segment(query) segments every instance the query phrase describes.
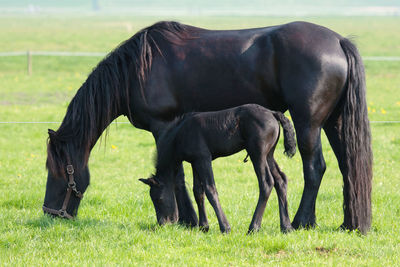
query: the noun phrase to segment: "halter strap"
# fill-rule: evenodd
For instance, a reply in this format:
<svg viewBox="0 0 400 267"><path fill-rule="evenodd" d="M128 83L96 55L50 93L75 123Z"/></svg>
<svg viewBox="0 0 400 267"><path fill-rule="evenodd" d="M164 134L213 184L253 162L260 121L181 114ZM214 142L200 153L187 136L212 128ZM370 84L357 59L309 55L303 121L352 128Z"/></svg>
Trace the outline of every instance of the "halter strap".
<svg viewBox="0 0 400 267"><path fill-rule="evenodd" d="M83 198L83 194L79 191L77 190L76 185L73 174L74 174L74 169L71 163L66 166L66 171L68 175L68 186L66 195L61 209L59 210L49 208L43 205L42 207L43 211L60 217L70 219L75 218L66 211L72 192L74 192L75 196L81 199Z"/></svg>
<svg viewBox="0 0 400 267"><path fill-rule="evenodd" d="M69 178L68 185L68 189L70 189L74 192L77 197L81 199L83 198L83 194L79 191L77 190L76 185L73 174L74 174L74 169L72 165L70 164L69 163L66 167L67 173Z"/></svg>

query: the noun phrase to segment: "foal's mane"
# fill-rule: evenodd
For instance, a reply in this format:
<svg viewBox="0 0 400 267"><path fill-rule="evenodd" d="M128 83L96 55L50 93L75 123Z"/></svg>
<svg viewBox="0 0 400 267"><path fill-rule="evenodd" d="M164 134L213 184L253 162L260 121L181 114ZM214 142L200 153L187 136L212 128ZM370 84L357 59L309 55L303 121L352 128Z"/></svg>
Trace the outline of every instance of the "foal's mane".
<svg viewBox="0 0 400 267"><path fill-rule="evenodd" d="M182 126L184 121L189 117L195 115L195 111L190 113L186 113L176 118L171 122L167 126L163 131L160 136L157 142L157 148L155 160L156 172L158 173L163 171L171 166L171 161L174 161L176 159L176 155L174 155L175 150L174 149L175 144L176 136Z"/></svg>
<svg viewBox="0 0 400 267"><path fill-rule="evenodd" d="M144 89L147 77L151 69L153 58L158 54L163 58L163 53L160 44L167 42L181 45L187 39L192 38L195 28L175 22L159 22L151 26L143 29L124 42L111 52L94 68L71 101L68 107L67 112L60 127L56 132L49 130L47 167L50 172L56 175L65 177L65 167L68 155L75 168L84 168L87 163L90 151L101 134L116 117L122 114L127 116L132 121L132 114L130 108L130 101L134 89L138 88L145 103ZM84 152L83 162L76 162L74 155L67 143L71 141Z"/></svg>

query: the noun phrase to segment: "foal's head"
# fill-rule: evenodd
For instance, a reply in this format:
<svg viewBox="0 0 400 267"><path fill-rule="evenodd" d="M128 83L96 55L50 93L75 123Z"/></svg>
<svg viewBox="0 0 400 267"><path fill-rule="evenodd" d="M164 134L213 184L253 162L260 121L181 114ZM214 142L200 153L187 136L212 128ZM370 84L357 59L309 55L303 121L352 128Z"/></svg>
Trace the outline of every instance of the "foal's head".
<svg viewBox="0 0 400 267"><path fill-rule="evenodd" d="M153 176L146 179L141 178L139 180L146 184L150 186L150 195L155 208L158 223L161 225L168 223L173 223L177 222L178 218L178 211L177 204L174 191L174 185L171 183L165 184L167 183L161 182L164 180L157 176Z"/></svg>

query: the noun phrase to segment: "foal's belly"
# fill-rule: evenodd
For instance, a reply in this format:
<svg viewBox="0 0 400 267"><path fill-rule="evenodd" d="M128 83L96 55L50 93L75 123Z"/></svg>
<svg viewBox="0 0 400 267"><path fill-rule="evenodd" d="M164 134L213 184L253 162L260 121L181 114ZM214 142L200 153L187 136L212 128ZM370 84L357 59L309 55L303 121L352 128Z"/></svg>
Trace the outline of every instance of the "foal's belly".
<svg viewBox="0 0 400 267"><path fill-rule="evenodd" d="M244 143L239 136L231 136L231 137L224 135L222 135L218 137L214 137L214 140L212 141L212 145L209 145L209 149L212 157L212 159L217 159L216 158L229 156L234 154L244 149Z"/></svg>

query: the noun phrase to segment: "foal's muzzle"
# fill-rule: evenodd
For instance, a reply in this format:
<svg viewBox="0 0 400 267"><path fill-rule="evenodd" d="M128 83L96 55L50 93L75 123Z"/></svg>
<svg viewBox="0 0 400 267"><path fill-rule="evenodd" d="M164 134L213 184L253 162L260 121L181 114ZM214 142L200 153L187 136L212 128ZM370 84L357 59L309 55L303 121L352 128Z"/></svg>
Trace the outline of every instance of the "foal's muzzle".
<svg viewBox="0 0 400 267"><path fill-rule="evenodd" d="M179 218L178 213L179 212L175 212L173 215L167 216L162 216L158 217L157 215L157 220L159 225L172 224L177 222Z"/></svg>

